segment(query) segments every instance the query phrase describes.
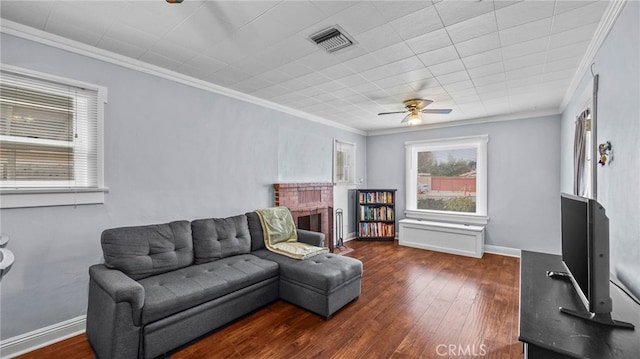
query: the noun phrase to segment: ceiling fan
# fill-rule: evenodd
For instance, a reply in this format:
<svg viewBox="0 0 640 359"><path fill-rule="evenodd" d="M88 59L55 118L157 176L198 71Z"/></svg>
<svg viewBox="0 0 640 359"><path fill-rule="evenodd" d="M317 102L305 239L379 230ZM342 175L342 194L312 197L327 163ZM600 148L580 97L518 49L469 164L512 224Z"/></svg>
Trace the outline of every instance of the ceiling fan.
<svg viewBox="0 0 640 359"><path fill-rule="evenodd" d="M425 99L410 99L403 102L406 110L403 111L387 112L378 113L378 115L383 115L403 113L408 113L401 122L402 123L408 122L410 126L411 125L416 125L422 123L421 113L442 114L449 114L453 109L424 109L428 106L434 101Z"/></svg>

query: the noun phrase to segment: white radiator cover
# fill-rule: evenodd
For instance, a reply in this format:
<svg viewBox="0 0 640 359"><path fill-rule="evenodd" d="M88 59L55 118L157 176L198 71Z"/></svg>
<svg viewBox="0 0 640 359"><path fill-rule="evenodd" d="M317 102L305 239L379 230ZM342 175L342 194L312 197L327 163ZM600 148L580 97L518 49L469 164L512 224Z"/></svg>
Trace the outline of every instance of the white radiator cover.
<svg viewBox="0 0 640 359"><path fill-rule="evenodd" d="M399 244L405 246L449 253L479 258L483 257L484 251L484 240L485 226L458 224L426 221L411 219L404 219L399 221Z"/></svg>

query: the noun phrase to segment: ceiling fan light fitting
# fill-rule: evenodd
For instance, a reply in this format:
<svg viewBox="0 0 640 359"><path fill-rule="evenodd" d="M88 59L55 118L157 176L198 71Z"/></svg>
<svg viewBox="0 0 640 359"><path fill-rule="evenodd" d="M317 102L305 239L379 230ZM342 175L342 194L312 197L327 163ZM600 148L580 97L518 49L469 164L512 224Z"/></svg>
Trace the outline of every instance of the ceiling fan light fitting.
<svg viewBox="0 0 640 359"><path fill-rule="evenodd" d="M433 102L432 100L415 98L413 99L408 99L403 102L405 109L404 111L400 111L384 112L378 113L378 115L385 115L401 113L407 113L407 114L400 123L408 123L410 126L422 124L422 120L421 113L438 114L448 114L452 112L452 109L424 109L428 106Z"/></svg>
<svg viewBox="0 0 640 359"><path fill-rule="evenodd" d="M413 111L408 120L408 124L411 126L416 125L418 125L422 123L422 120L419 113Z"/></svg>

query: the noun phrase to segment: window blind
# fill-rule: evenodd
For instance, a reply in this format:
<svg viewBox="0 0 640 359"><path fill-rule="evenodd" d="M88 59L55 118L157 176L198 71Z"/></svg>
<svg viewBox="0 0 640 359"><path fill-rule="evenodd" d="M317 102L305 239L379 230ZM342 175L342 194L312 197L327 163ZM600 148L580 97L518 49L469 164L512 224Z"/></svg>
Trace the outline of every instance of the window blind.
<svg viewBox="0 0 640 359"><path fill-rule="evenodd" d="M0 187L5 188L97 188L98 182L98 90L83 88L2 69L0 79Z"/></svg>

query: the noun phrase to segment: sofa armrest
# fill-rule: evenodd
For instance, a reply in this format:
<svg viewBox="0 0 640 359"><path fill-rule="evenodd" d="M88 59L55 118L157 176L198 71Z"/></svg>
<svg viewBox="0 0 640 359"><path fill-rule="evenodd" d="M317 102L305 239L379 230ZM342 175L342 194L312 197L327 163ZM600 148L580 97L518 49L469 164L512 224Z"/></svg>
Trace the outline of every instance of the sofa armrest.
<svg viewBox="0 0 640 359"><path fill-rule="evenodd" d="M310 231L301 229L297 229L298 241L309 244L318 247L324 247L325 236L323 233Z"/></svg>
<svg viewBox="0 0 640 359"><path fill-rule="evenodd" d="M118 270L110 269L103 265L94 265L89 268L90 278L112 298L115 303L124 302L129 302L131 306L134 315L132 319L136 325L139 325L140 313L144 304L144 288L139 283Z"/></svg>
<svg viewBox="0 0 640 359"><path fill-rule="evenodd" d="M145 296L143 287L137 282L118 270L108 268L102 264L90 266L89 271L90 275L86 333L89 341L98 358L137 358L140 352L141 315Z"/></svg>

